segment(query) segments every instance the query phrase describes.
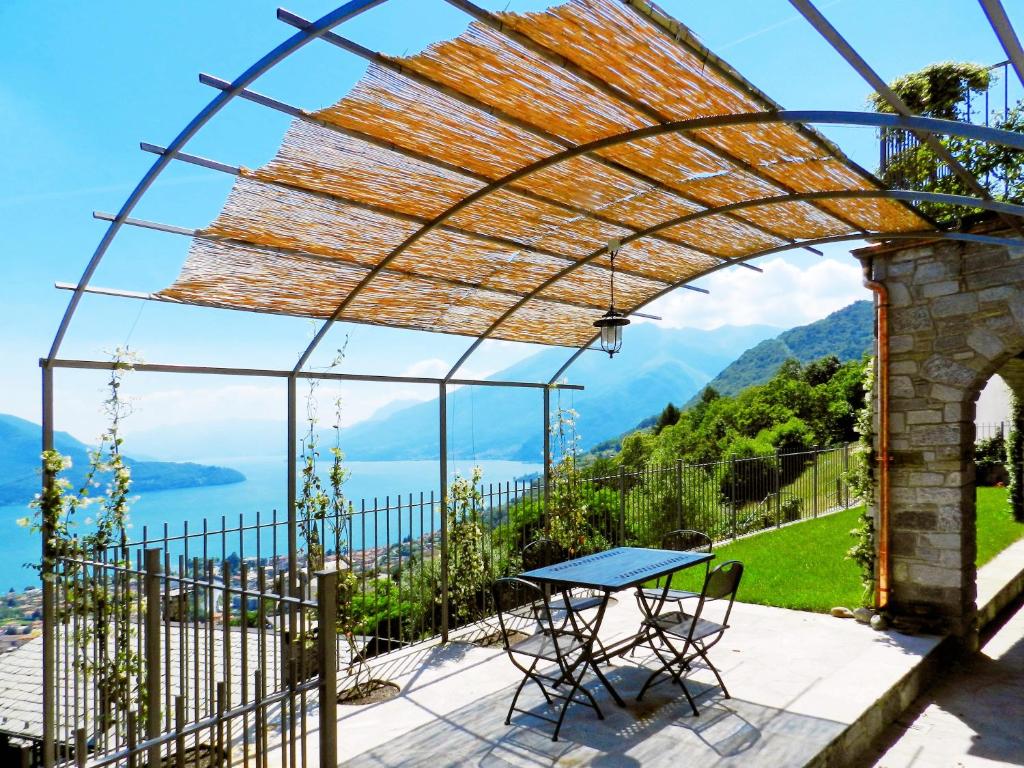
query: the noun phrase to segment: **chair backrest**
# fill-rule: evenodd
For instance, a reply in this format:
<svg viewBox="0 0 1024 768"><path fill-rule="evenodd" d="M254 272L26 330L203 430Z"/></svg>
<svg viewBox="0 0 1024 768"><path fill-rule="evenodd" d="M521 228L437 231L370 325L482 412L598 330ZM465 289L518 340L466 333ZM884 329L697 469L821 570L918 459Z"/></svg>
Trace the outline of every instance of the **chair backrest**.
<svg viewBox="0 0 1024 768"><path fill-rule="evenodd" d="M563 548L556 542L550 539L542 538L528 544L522 551L523 568L527 571L548 566L561 562L566 559Z"/></svg>
<svg viewBox="0 0 1024 768"><path fill-rule="evenodd" d="M709 602L728 601L723 617L720 622L723 626L727 626L735 598L744 570L743 562L735 560L730 560L722 563L708 573L704 583L699 602L694 614L694 619L691 626L691 635L697 624L697 620L702 616L704 609Z"/></svg>
<svg viewBox="0 0 1024 768"><path fill-rule="evenodd" d="M492 594L505 649L509 650L509 632L522 628L522 622L539 625L543 631L550 631L554 626L548 602L543 590L537 584L515 577L506 577L496 580L492 585Z"/></svg>
<svg viewBox="0 0 1024 768"><path fill-rule="evenodd" d="M664 535L661 545L661 549L686 552L701 552L708 553L712 552L713 543L710 537L703 532L689 529L678 529Z"/></svg>

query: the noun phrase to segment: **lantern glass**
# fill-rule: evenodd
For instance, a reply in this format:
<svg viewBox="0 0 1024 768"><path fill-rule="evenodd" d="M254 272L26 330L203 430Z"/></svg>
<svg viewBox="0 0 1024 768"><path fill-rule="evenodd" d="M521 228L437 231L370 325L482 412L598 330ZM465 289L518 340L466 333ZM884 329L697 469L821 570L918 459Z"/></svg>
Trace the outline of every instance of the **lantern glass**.
<svg viewBox="0 0 1024 768"><path fill-rule="evenodd" d="M603 350L611 354L618 352L621 348L622 342L622 326L618 325L606 325L601 328L601 346Z"/></svg>

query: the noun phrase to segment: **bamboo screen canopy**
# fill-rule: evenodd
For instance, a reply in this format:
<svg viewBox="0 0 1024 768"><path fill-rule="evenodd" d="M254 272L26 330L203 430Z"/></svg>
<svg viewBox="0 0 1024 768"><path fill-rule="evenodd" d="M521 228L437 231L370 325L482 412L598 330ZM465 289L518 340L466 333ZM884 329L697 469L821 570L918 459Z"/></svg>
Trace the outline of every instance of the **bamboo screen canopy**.
<svg viewBox="0 0 1024 768"><path fill-rule="evenodd" d="M807 126L768 123L668 133L576 154L486 191L403 248L417 230L490 183L575 146L660 123L726 114L774 111L779 107L715 59L704 60L676 37L687 30L639 0L573 0L542 13L481 13L464 34L407 57L376 55L360 82L334 106L304 113L289 128L274 159L258 169L243 169L217 219L194 238L180 276L161 296L188 303L327 318L360 286L336 319L475 336L509 313L491 332L493 338L571 346L585 345L608 302L607 242L707 208L796 193L878 189L878 183ZM696 219L629 241L616 259L616 303L628 310L723 263L800 239L856 233L929 229L928 223L902 203L882 198L847 198L767 204Z"/></svg>

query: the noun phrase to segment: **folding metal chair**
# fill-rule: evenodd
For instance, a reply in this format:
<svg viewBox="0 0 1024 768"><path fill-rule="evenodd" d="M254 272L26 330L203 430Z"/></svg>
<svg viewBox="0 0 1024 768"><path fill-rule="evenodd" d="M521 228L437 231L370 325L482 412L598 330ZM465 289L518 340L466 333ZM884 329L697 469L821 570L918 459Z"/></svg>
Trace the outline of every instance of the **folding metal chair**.
<svg viewBox="0 0 1024 768"><path fill-rule="evenodd" d="M682 677L695 659L700 658L713 672L726 698L731 698L719 672L706 654L724 636L743 571L743 563L734 560L724 562L708 573L696 607L692 615L681 610L652 615L645 619L644 625L660 643L650 643L661 665L649 677L637 697L638 702L660 675L666 674L682 688L695 716L700 714ZM714 603L725 603L725 610L720 622L704 618L705 608Z"/></svg>
<svg viewBox="0 0 1024 768"><path fill-rule="evenodd" d="M661 578L654 587L638 588L636 596L642 612L660 612L664 606L672 604L678 605L685 599L700 597L700 593L677 589L669 589L666 594ZM713 549L712 539L703 532L687 529L678 529L665 534L661 542L661 549L686 552L712 553ZM711 561L705 563L705 580L710 569ZM646 601L648 608L646 611L641 601Z"/></svg>
<svg viewBox="0 0 1024 768"><path fill-rule="evenodd" d="M525 675L517 687L505 720L506 725L510 724L512 712L519 712L556 724L552 739L556 742L570 703L574 702L593 708L600 720L605 718L592 694L581 684L589 663L594 637L577 632L573 625L554 621L549 603L543 591L534 583L518 578L502 578L493 583L492 590L505 650L514 666ZM553 705L556 698L564 701L556 720L532 711L515 708L519 697L528 681L536 682L548 704ZM533 625L535 631L528 638L513 644L510 640L511 632L525 625ZM555 665L553 669L537 669L542 662ZM558 689L563 685L570 686L567 694Z"/></svg>
<svg viewBox="0 0 1024 768"><path fill-rule="evenodd" d="M604 600L603 596L592 594L575 594L571 592L563 594L553 594L549 586L543 586L543 590L548 599L553 614L564 621L568 621L570 612L574 615L574 619L586 630L592 630L593 618L588 620L580 614L585 611L599 608ZM552 565L565 561L567 556L564 548L552 539L541 538L525 546L521 553L524 570L527 571ZM599 638L595 638L596 645L604 652L604 647Z"/></svg>

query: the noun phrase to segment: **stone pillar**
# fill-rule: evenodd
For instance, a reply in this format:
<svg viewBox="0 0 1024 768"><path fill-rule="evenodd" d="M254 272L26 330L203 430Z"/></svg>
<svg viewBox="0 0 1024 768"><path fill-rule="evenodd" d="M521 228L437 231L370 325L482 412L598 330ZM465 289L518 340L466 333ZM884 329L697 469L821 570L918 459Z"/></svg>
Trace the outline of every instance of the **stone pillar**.
<svg viewBox="0 0 1024 768"><path fill-rule="evenodd" d="M975 402L985 381L1001 366L1024 350L1024 250L941 241L914 247L873 247L856 252L861 259L870 259L872 278L888 287L890 302L890 506L891 562L890 609L897 623L933 631L946 631L969 639L975 632L975 494L973 453Z"/></svg>

